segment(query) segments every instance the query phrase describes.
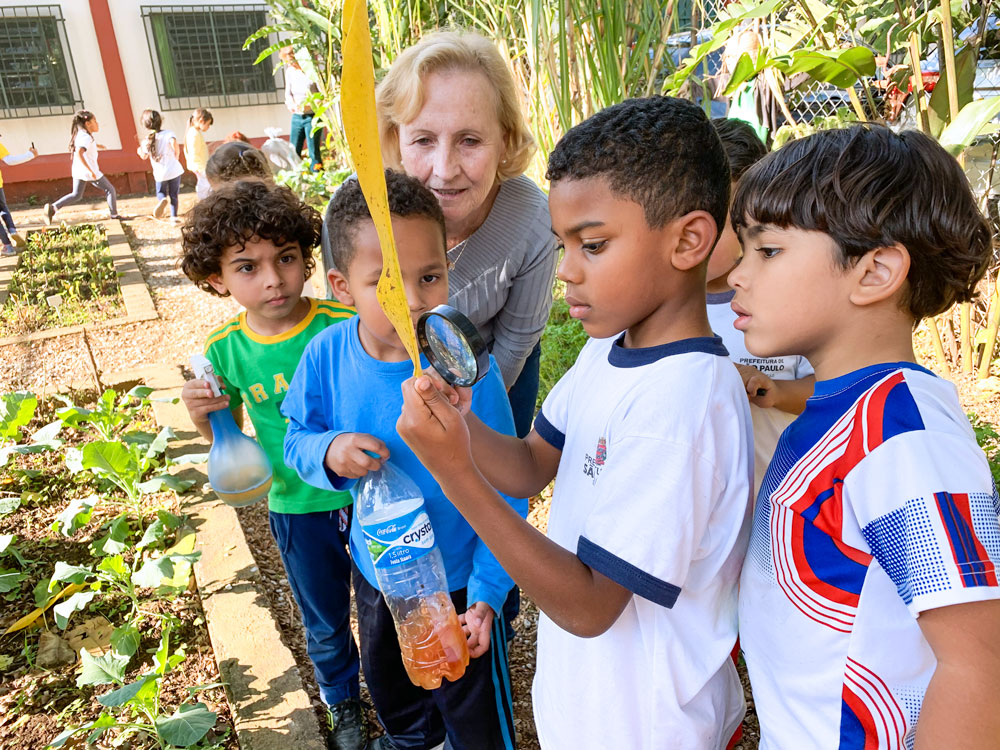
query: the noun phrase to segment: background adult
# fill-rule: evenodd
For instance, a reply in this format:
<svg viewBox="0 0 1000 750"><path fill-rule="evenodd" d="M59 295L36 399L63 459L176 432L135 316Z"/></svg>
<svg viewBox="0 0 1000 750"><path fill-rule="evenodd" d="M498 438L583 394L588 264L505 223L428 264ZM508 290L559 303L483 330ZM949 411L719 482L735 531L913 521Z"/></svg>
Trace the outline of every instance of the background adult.
<svg viewBox="0 0 1000 750"><path fill-rule="evenodd" d="M308 143L308 153L311 170L318 170L322 168L320 149L321 130L313 131L313 111L307 100L310 95L318 91L316 84L311 81L301 67L295 56L294 47L286 46L281 49L279 55L285 67L285 104L291 113L290 140L296 154L300 154L304 142Z"/></svg>
<svg viewBox="0 0 1000 750"><path fill-rule="evenodd" d="M552 284L557 258L546 196L524 173L536 147L525 120L514 80L507 63L491 42L475 33L446 31L429 34L398 57L375 91L382 151L386 165L417 177L439 199L445 218L449 264L449 301L476 324L497 360L510 399L518 436L529 432L539 385L540 340L552 303Z"/></svg>

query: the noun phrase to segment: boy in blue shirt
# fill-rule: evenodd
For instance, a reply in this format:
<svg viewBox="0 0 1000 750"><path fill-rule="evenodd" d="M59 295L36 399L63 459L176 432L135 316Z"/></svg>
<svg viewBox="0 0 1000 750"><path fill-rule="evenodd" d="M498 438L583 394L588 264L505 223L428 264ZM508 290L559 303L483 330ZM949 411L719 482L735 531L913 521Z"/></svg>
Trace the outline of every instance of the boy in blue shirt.
<svg viewBox="0 0 1000 750"><path fill-rule="evenodd" d="M587 748L722 750L745 713L742 689L730 654L736 641L737 582L748 535L752 440L749 409L742 381L708 322L705 300L705 267L728 208L729 169L720 140L700 107L684 100L656 97L627 101L604 110L567 132L549 157L551 223L565 251L557 275L565 284L570 311L592 338L548 397L524 441L496 433L465 409L467 393L458 391L458 410L425 377L406 383L399 431L511 575L541 609L533 700L538 737L544 750ZM512 512L494 488L517 495L533 495L556 478L546 537Z"/></svg>
<svg viewBox="0 0 1000 750"><path fill-rule="evenodd" d="M904 748L966 750L1000 747L1000 589L996 571L1000 560L1000 508L990 469L958 400L954 385L916 364L911 337L916 323L971 298L992 257L991 234L958 162L932 139L918 132L895 133L881 126L857 126L820 133L788 144L751 167L741 180L732 205L733 222L743 242L744 258L728 277L736 293L732 305L749 350L760 357L800 353L814 365L817 382L802 414L782 434L760 490L740 591L741 638L760 722L762 749L789 750L810 747L875 750Z"/></svg>
<svg viewBox="0 0 1000 750"><path fill-rule="evenodd" d="M332 197L325 219L326 240L336 268L328 273L336 298L357 308L357 318L316 337L305 350L281 410L290 421L284 456L306 482L325 490L341 489L389 459L419 486L442 554L453 600L468 637L471 660L462 678L431 691L412 685L404 670L393 620L380 593L360 523L352 523L351 548L363 671L380 719L387 732L373 747L428 750L446 739L454 750L511 750L515 744L502 608L513 582L466 521L445 498L440 487L396 433L395 424L402 406L401 384L412 374L412 365L402 343L378 304L375 291L382 271L382 257L376 231L357 181L351 178ZM443 213L434 195L413 178L390 171L386 173L389 203L406 294L414 321L424 312L448 300L448 285ZM506 434L513 434L513 419L496 363L472 390L471 409L486 423ZM522 518L527 514L527 501L504 498L510 509Z"/></svg>

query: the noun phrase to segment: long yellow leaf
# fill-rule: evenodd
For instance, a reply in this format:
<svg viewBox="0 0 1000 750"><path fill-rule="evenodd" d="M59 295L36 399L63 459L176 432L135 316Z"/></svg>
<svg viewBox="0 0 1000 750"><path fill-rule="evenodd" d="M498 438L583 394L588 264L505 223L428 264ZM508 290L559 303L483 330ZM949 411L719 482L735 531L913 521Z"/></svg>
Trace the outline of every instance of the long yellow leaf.
<svg viewBox="0 0 1000 750"><path fill-rule="evenodd" d="M44 606L36 609L18 620L2 634L5 635L30 627L40 616L61 598L70 595L79 591L87 586L84 584L70 584L49 598Z"/></svg>
<svg viewBox="0 0 1000 750"><path fill-rule="evenodd" d="M345 133L355 170L378 235L383 257L383 270L376 289L380 305L399 336L414 365L414 374L419 375L421 371L415 334L401 273L391 222L383 164L379 144L374 93L374 75L369 23L366 0L347 0L343 13L343 51L341 111Z"/></svg>

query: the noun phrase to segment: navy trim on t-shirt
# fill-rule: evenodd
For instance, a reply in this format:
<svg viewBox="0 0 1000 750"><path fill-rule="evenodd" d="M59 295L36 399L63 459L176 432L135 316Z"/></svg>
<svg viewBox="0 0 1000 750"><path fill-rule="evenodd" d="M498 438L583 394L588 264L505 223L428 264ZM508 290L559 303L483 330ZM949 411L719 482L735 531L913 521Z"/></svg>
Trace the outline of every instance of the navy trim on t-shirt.
<svg viewBox="0 0 1000 750"><path fill-rule="evenodd" d="M682 590L680 587L661 580L615 555L580 535L578 542L577 555L584 564L613 580L635 594L666 608L672 608Z"/></svg>
<svg viewBox="0 0 1000 750"><path fill-rule="evenodd" d="M706 293L706 304L711 305L727 304L731 303L735 296L735 289L728 290L730 291L716 293Z"/></svg>
<svg viewBox="0 0 1000 750"><path fill-rule="evenodd" d="M621 334L609 350L608 361L612 366L623 368L644 366L655 362L665 357L680 354L700 352L728 358L729 353L719 336L689 338L651 347L639 348L627 348L623 345L625 334Z"/></svg>
<svg viewBox="0 0 1000 750"><path fill-rule="evenodd" d="M534 429L544 440L558 450L562 451L565 443L565 434L557 429L549 422L540 410L534 421Z"/></svg>
<svg viewBox="0 0 1000 750"><path fill-rule="evenodd" d="M889 373L904 369L920 372L937 377L933 372L922 366L911 362L901 361L897 362L881 363L865 367L828 380L816 381L813 394L810 398L822 398L839 392L858 384L867 379L877 379Z"/></svg>

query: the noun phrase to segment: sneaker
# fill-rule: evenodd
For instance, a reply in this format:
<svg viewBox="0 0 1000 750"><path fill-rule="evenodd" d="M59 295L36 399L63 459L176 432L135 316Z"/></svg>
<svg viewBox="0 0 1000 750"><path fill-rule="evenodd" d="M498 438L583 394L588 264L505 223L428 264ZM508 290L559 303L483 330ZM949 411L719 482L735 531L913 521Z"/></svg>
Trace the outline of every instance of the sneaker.
<svg viewBox="0 0 1000 750"><path fill-rule="evenodd" d="M153 212L153 216L158 219L162 219L165 216L169 206L169 200L166 198L162 198L158 203Z"/></svg>
<svg viewBox="0 0 1000 750"><path fill-rule="evenodd" d="M45 223L50 226L53 222L53 218L56 212L54 208L51 203L46 203L43 208Z"/></svg>
<svg viewBox="0 0 1000 750"><path fill-rule="evenodd" d="M382 735L369 743L366 750L398 750L397 746L388 735Z"/></svg>
<svg viewBox="0 0 1000 750"><path fill-rule="evenodd" d="M4 257L17 255L17 249L12 244L3 245L2 250L0 250L0 256Z"/></svg>
<svg viewBox="0 0 1000 750"><path fill-rule="evenodd" d="M328 750L364 750L367 746L367 732L360 702L356 699L350 698L328 708L328 716L330 731L327 741Z"/></svg>
<svg viewBox="0 0 1000 750"><path fill-rule="evenodd" d="M24 238L21 234L16 231L12 231L9 235L13 245L18 248L22 248L26 246L26 242Z"/></svg>

